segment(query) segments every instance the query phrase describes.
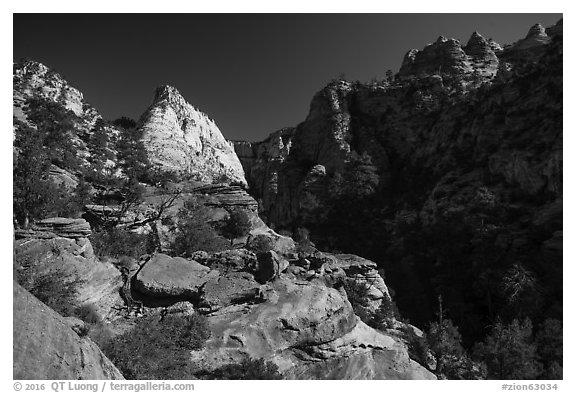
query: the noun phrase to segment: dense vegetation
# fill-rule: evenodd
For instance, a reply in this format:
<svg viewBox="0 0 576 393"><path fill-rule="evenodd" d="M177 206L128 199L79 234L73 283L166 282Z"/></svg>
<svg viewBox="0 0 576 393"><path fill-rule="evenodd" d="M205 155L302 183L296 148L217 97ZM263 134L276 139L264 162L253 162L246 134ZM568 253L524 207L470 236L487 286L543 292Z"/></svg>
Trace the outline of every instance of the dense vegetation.
<svg viewBox="0 0 576 393"><path fill-rule="evenodd" d="M126 379L136 379L140 380L153 379L169 380L174 379L193 379L194 365L190 360L190 350L200 350L210 335L206 319L198 314L188 315L173 314L162 318L157 315L151 315L138 319L133 328L120 335L110 338L106 341L99 343L105 353L119 369Z"/></svg>
<svg viewBox="0 0 576 393"><path fill-rule="evenodd" d="M282 375L279 373L278 368L274 363L260 359L247 358L238 363L231 363L209 372L198 373L198 375L201 379L220 380L278 380L282 379Z"/></svg>
<svg viewBox="0 0 576 393"><path fill-rule="evenodd" d="M42 269L34 262L21 257L15 257L13 267L15 281L45 304L57 312L64 316L74 316L78 305L75 299L78 294L78 289L82 282L80 279L72 279L64 272L62 268Z"/></svg>

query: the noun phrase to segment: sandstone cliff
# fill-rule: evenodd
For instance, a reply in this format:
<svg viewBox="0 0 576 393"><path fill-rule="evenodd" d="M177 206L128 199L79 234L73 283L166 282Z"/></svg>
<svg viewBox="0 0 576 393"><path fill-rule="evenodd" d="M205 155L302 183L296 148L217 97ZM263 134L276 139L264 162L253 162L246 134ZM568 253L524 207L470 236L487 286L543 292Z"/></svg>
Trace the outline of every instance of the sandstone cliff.
<svg viewBox="0 0 576 393"><path fill-rule="evenodd" d="M195 176L197 180L209 182L216 180L226 180L245 185L244 172L231 143L224 138L214 121L188 103L174 87L164 86L157 89L152 105L147 110L141 117L139 127L143 134L143 140L151 163L163 171Z"/></svg>
<svg viewBox="0 0 576 393"><path fill-rule="evenodd" d="M562 21L551 27L534 26L524 39L504 48L474 32L466 45L443 37L422 50L409 50L394 81L367 84L333 81L313 97L307 118L289 134L289 151L275 150L271 157L258 152L260 148L277 144L276 134L246 150L246 144L238 142L236 148L247 174L247 179L268 224L275 228L293 231L299 227L311 229L313 241L321 248L356 253L377 261L386 271L388 284L395 288L400 309L420 324L433 317L435 293L449 291L454 300L450 305L454 314L461 313L464 334L474 339L481 337L480 324L470 322L464 314L485 322L497 312L509 308L498 284L480 283L473 277L498 268L500 277L521 260L531 271L548 271L541 279L550 296L540 304L537 313L552 313L557 319L562 294L557 289L559 261L546 246L555 242L562 230ZM473 295L466 291L470 286L482 287ZM442 249L442 244L453 244L448 252Z"/></svg>
<svg viewBox="0 0 576 393"><path fill-rule="evenodd" d="M400 166L405 165L429 170L436 176L459 168L458 151L464 152L478 164L488 159L491 163L489 172L506 176L508 184L518 182L524 191L535 192L546 184L553 189L559 188L558 164L561 159L561 136L553 126L547 132L534 128L534 144L546 143L553 149L542 152L543 156L529 161L543 168L522 171L520 167L527 164L525 154L502 145L514 145L519 135L510 129L530 124L529 120L519 117L540 107L551 111L547 119L555 119L553 112L562 109L557 95L550 97L552 90L561 86L561 75L554 69L538 78L529 89L539 93L527 96L527 76L519 77L526 65L518 59L527 53L538 54L529 65L542 69L551 63L557 65L557 56L561 54L561 44L552 44L552 37L561 37L562 20L556 25L547 29L538 25L531 28L526 38L503 49L497 44L475 32L464 47L457 40L441 37L421 51L413 50L408 52L395 82L372 85L353 84L345 81L331 83L313 97L307 119L293 130L276 132L263 142L256 143L236 142L236 150L245 168L253 194L262 201L262 211L273 225L290 226L307 208L300 200L308 198L309 191L305 186L312 178L324 177L327 184L334 179L335 174L342 173L355 154L368 154L380 177L380 186L389 186ZM504 169L508 164L497 164L504 156L516 162L514 174ZM472 121L465 117L472 114Z"/></svg>

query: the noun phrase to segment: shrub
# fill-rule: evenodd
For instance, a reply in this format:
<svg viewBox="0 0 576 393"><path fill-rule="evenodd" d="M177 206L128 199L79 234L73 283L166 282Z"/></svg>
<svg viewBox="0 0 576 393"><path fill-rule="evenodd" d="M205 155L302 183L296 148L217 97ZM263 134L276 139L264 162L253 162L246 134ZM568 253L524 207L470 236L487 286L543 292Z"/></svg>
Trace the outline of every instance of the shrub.
<svg viewBox="0 0 576 393"><path fill-rule="evenodd" d="M63 270L59 268L48 271L39 271L38 266L33 264L25 265L20 261L15 258L15 279L21 286L53 310L64 316L73 316L77 305L76 298L78 294L78 288L84 282L79 279L70 279Z"/></svg>
<svg viewBox="0 0 576 393"><path fill-rule="evenodd" d="M249 241L248 248L252 251L256 253L269 252L267 251L273 250L274 242L272 238L268 236L264 235L258 235Z"/></svg>
<svg viewBox="0 0 576 393"><path fill-rule="evenodd" d="M348 279L344 279L343 286L346 293L349 301L351 304L355 314L365 323L369 323L372 318L370 314L366 309L368 305L368 297L369 287L364 281Z"/></svg>
<svg viewBox="0 0 576 393"><path fill-rule="evenodd" d="M400 329L404 335L404 339L406 340L408 348L409 357L413 359L422 365L426 366L427 362L429 347L428 343L425 337L420 336L415 333L412 327L405 325L401 325Z"/></svg>
<svg viewBox="0 0 576 393"><path fill-rule="evenodd" d="M278 367L272 362L266 361L263 359L253 359L249 358L244 360L240 363L226 365L211 372L202 375L205 379L228 380L278 380L282 379L282 375L278 371Z"/></svg>
<svg viewBox="0 0 576 393"><path fill-rule="evenodd" d="M126 230L115 228L94 233L90 239L97 257L107 257L118 258L122 256L137 258L142 255L152 252L155 246L155 240L153 234L139 234Z"/></svg>
<svg viewBox="0 0 576 393"><path fill-rule="evenodd" d="M243 209L233 209L229 211L229 216L227 220L223 229L224 236L233 241L233 239L245 236L249 233L251 227L251 223L249 214Z"/></svg>
<svg viewBox="0 0 576 393"><path fill-rule="evenodd" d="M368 324L373 327L379 329L386 329L393 328L394 324L394 321L400 317L398 309L394 301L388 296L384 296L381 303L379 307L374 314L374 315Z"/></svg>
<svg viewBox="0 0 576 393"><path fill-rule="evenodd" d="M314 243L310 239L310 231L305 228L301 227L297 228L294 234L294 238L293 238L296 243L296 251L299 253L311 254L317 251Z"/></svg>
<svg viewBox="0 0 576 393"><path fill-rule="evenodd" d="M180 209L177 216L178 220L175 237L170 247L176 255L189 256L196 251L216 252L225 250L229 243L223 238L219 236L213 227L209 224L210 216L209 210L192 198L185 202L183 208Z"/></svg>
<svg viewBox="0 0 576 393"><path fill-rule="evenodd" d="M189 350L196 350L201 348L210 335L206 318L194 313L190 316L176 315L169 315L162 319L157 316L149 316L141 318L132 329L101 344L104 352L122 373L126 379L191 379L193 366L190 361Z"/></svg>
<svg viewBox="0 0 576 393"><path fill-rule="evenodd" d="M75 308L74 315L83 321L88 324L93 325L100 323L101 319L94 304L85 304Z"/></svg>

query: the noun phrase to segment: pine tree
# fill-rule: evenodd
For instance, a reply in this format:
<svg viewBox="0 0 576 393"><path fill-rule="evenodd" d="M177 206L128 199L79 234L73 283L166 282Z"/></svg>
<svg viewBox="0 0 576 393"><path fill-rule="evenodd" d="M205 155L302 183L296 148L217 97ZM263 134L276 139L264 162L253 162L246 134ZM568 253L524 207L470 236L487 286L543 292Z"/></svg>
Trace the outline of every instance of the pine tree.
<svg viewBox="0 0 576 393"><path fill-rule="evenodd" d="M50 164L43 142L43 135L36 130L23 124L19 124L14 145L18 152L13 169L13 207L16 221L26 229L31 220L43 217L58 197L57 187L46 178Z"/></svg>
<svg viewBox="0 0 576 393"><path fill-rule="evenodd" d="M445 372L444 368L449 364L451 360L460 358L464 354L464 350L461 345L461 337L457 328L450 319L445 318L441 294L438 298L439 304L438 321L430 324L427 334L427 339L431 350L436 360L436 374L440 375Z"/></svg>
<svg viewBox="0 0 576 393"><path fill-rule="evenodd" d="M386 72L386 80L389 82L393 82L394 78L394 75L392 70L388 69Z"/></svg>
<svg viewBox="0 0 576 393"><path fill-rule="evenodd" d="M75 115L61 104L44 99L32 98L26 102L28 108L27 115L27 119L34 124L41 139L46 153L50 161L62 168L76 170L79 165L79 161L76 155L76 148L72 142L75 128L74 119Z"/></svg>
<svg viewBox="0 0 576 393"><path fill-rule="evenodd" d="M474 356L486 364L488 372L488 377L492 379L536 379L540 374L542 369L542 365L537 359L537 349L535 344L532 339L532 322L527 318L521 322L515 319L509 324L505 324L499 319L494 325L490 333L483 342L476 345L474 351Z"/></svg>
<svg viewBox="0 0 576 393"><path fill-rule="evenodd" d="M88 145L90 153L90 157L89 161L94 169L98 172L102 172L104 168L109 155L108 146L110 139L105 127L105 123L102 119L98 119L95 124L92 130L92 133L89 140Z"/></svg>

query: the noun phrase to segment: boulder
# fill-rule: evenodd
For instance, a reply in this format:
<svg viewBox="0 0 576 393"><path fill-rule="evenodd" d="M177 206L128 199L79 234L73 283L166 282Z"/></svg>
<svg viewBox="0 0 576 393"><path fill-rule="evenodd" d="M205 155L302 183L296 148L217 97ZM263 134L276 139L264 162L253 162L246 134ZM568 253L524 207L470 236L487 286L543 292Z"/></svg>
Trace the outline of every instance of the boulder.
<svg viewBox="0 0 576 393"><path fill-rule="evenodd" d="M351 305L337 290L320 285L281 278L268 284L271 294L263 303L234 305L223 308L212 314L207 314L212 333L203 350L192 352L192 359L207 370L212 370L233 362L238 362L247 357L262 358L275 363L286 379L318 379L322 378L345 379L384 379L435 378L428 371L409 359L405 344L364 325L354 314Z"/></svg>
<svg viewBox="0 0 576 393"><path fill-rule="evenodd" d="M13 378L19 380L113 380L124 379L119 371L90 338L86 337L80 337L60 315L42 303L16 283L13 283Z"/></svg>
<svg viewBox="0 0 576 393"><path fill-rule="evenodd" d="M251 274L244 272L231 272L211 279L202 287L200 295L200 307L209 312L217 310L225 306L236 304L257 302L261 301L260 293L261 293L260 284L256 282Z"/></svg>
<svg viewBox="0 0 576 393"><path fill-rule="evenodd" d="M188 301L182 301L163 307L152 308L150 312L161 316L172 315L190 316L196 313L193 304Z"/></svg>
<svg viewBox="0 0 576 393"><path fill-rule="evenodd" d="M207 267L195 261L186 259L179 257L171 257L165 254L158 253L147 262L144 265L136 275L133 287L144 294L153 296L168 297L195 297L198 293L199 288L206 283L208 279L218 274L218 271L212 271Z"/></svg>
<svg viewBox="0 0 576 393"><path fill-rule="evenodd" d="M242 271L254 271L257 264L256 254L245 249L235 249L214 253L208 256L208 254L204 255L197 252L192 255L193 259L204 264L212 269L218 269L220 272L233 271L237 272Z"/></svg>
<svg viewBox="0 0 576 393"><path fill-rule="evenodd" d="M437 379L433 374L417 363L409 358L406 348L402 341L392 336L388 336L371 328L359 320L353 330L346 334L332 341L308 348L305 357L308 361L302 363L288 371L286 377L293 379L320 379L389 380L432 380Z"/></svg>
<svg viewBox="0 0 576 393"><path fill-rule="evenodd" d="M232 310L226 313L221 312L209 317L213 337L207 342L204 350L194 355L200 357L222 358L217 363L228 358L230 353L239 348L254 357L270 356L296 346L317 344L330 341L351 331L356 323L356 318L349 303L336 290L323 286L299 284L283 279L270 284L277 296L270 298L274 300Z"/></svg>

